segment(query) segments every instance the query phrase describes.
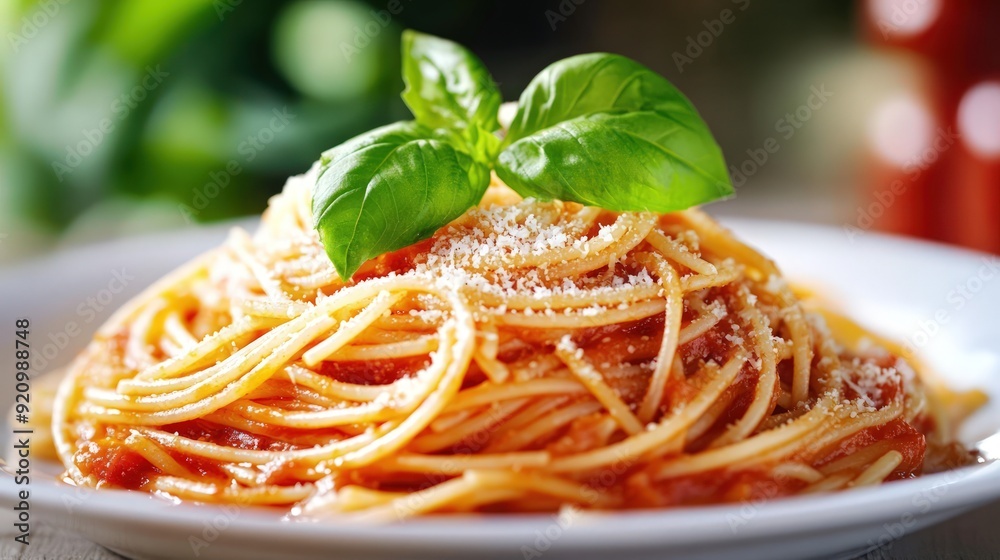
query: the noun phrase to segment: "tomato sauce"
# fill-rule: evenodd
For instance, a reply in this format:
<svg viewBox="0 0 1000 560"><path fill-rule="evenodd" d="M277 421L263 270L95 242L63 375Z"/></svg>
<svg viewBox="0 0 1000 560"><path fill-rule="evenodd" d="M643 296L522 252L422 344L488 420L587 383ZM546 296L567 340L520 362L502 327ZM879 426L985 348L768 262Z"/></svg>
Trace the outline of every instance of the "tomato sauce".
<svg viewBox="0 0 1000 560"><path fill-rule="evenodd" d="M895 480L912 477L920 474L926 450L926 440L924 435L904 420L897 418L883 425L879 425L864 429L840 442L832 449L823 450L819 454L817 466L819 467L856 452L880 442L891 442L891 448L900 452L903 456L902 460L887 480Z"/></svg>
<svg viewBox="0 0 1000 560"><path fill-rule="evenodd" d="M738 470L720 469L656 481L643 473L628 480L625 489L625 499L627 504L634 507L666 507L715 504L722 502L736 503L743 502L755 502L783 496L793 495L805 486L805 482L787 477L773 477L769 471L762 468Z"/></svg>
<svg viewBox="0 0 1000 560"><path fill-rule="evenodd" d="M341 382L360 385L385 385L416 373L430 364L430 360L425 355L405 358L363 361L325 361L320 363L316 370L320 374Z"/></svg>
<svg viewBox="0 0 1000 560"><path fill-rule="evenodd" d="M401 274L413 269L417 262L418 257L429 252L433 245L434 239L430 238L392 252L384 254L365 263L354 275L351 280L352 285L368 279L384 277L393 272Z"/></svg>
<svg viewBox="0 0 1000 560"><path fill-rule="evenodd" d="M189 439L214 443L220 445L249 450L281 450L286 449L287 445L270 437L251 433L235 428L214 423L203 420L192 420L174 424L165 425L161 429Z"/></svg>
<svg viewBox="0 0 1000 560"><path fill-rule="evenodd" d="M104 438L100 440L87 442L78 450L74 457L74 462L84 475L92 475L104 483L112 487L136 490L145 486L152 478L161 472L143 457L120 443L109 438Z"/></svg>

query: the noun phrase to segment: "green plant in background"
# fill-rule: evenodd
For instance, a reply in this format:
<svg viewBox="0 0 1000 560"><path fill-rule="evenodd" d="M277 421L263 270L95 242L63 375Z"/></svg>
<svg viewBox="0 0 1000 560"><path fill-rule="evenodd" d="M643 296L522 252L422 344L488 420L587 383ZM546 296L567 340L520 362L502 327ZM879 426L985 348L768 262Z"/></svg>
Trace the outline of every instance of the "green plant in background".
<svg viewBox="0 0 1000 560"><path fill-rule="evenodd" d="M0 30L6 43L0 51L0 219L0 233L13 229L51 235L72 228L76 241L97 231L101 235L138 229L259 212L288 175L304 171L321 148L392 118L400 109L397 91L399 25L394 19L380 20L368 4L354 0L310 0L253 4L231 0L114 1L6 1L0 9ZM379 31L346 58L339 45L354 45L358 30L371 29L373 19Z"/></svg>
<svg viewBox="0 0 1000 560"><path fill-rule="evenodd" d="M877 80L849 80L859 70L851 2L754 4L705 55L679 73L670 53L685 47L687 35L698 32L711 6L687 2L651 3L638 11L619 3L590 3L554 30L535 0L283 0L253 3L246 0L0 0L0 236L0 261L37 251L28 241L50 244L57 238L73 242L130 231L259 212L289 174L302 172L322 150L367 129L407 117L396 93L400 90L398 40L402 27L415 27L466 40L487 56L513 95L548 61L576 52L606 49L629 54L670 77L715 119L713 129L724 148L738 155L772 133L774 124L833 63L845 77L840 81L865 93L886 86ZM784 197L786 189L798 196L814 183L832 192L853 180L849 154L857 152L862 138L843 131L859 129L865 115L848 103L825 109L823 119L838 123L840 133L827 134L818 121L753 178L754 191ZM270 123L284 110L295 117L276 133ZM141 87L148 74L168 74L151 89ZM524 180L539 186L546 178L525 168Z"/></svg>

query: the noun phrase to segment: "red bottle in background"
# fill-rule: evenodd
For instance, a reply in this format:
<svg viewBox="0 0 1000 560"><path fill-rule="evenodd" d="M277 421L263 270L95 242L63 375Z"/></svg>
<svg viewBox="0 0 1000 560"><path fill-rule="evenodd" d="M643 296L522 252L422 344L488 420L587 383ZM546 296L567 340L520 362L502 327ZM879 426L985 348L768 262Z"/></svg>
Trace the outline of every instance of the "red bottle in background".
<svg viewBox="0 0 1000 560"><path fill-rule="evenodd" d="M1000 75L1000 35L995 28L1000 22L1000 1L986 0L865 0L860 5L866 39L877 48L899 49L919 57L923 84L909 96L911 105L907 110L893 109L894 100L887 100L872 118L871 155L866 171L864 206L877 202L881 193L901 181L908 187L885 212L884 217L873 224L875 228L950 242L992 252L1000 252L1000 150L992 146L1000 134L1000 108L995 107L996 76ZM933 132L927 138L927 120L933 123ZM901 154L918 159L901 163Z"/></svg>
<svg viewBox="0 0 1000 560"><path fill-rule="evenodd" d="M864 229L876 228L888 232L921 237L933 237L935 216L932 203L934 186L942 173L940 159L932 152L935 136L942 127L926 94L914 91L889 97L878 106L869 120L867 133L866 190L857 220L858 225Z"/></svg>
<svg viewBox="0 0 1000 560"><path fill-rule="evenodd" d="M947 207L950 227L945 236L944 240L989 252L1000 253L1000 79L982 81L969 88L959 102L956 119L959 140L952 166L951 180L955 186L954 195Z"/></svg>

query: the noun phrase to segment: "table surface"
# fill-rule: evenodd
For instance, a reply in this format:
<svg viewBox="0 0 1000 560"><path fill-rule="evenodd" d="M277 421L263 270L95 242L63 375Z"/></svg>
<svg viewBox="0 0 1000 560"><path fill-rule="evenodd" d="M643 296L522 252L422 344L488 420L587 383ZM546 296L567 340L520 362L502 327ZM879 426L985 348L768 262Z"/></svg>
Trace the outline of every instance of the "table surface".
<svg viewBox="0 0 1000 560"><path fill-rule="evenodd" d="M867 560L1000 560L1000 502L995 502L940 524L906 536L884 548L858 557ZM13 535L7 527L0 528L0 560L124 560L122 557L78 536L42 525L31 535L31 545L25 546L13 541Z"/></svg>

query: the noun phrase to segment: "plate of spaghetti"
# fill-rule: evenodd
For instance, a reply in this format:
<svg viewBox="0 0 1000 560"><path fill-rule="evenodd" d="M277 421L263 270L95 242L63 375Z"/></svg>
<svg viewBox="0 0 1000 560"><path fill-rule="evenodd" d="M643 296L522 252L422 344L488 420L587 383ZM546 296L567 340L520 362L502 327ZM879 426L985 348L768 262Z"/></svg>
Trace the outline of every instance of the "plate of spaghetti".
<svg viewBox="0 0 1000 560"><path fill-rule="evenodd" d="M3 285L37 286L37 297L10 306L14 317L41 308L58 325L61 305L80 315L75 290L107 281L107 272L123 266L148 279L179 266L117 308L100 326L82 349L63 369L34 363L34 401L30 423L37 465L31 485L33 515L76 531L114 550L141 558L360 557L660 557L667 555L793 558L865 550L899 536L885 528L896 522L909 531L1000 496L996 452L999 343L992 319L1000 294L980 273L979 289L958 307L953 285L997 263L990 257L867 233L855 239L822 227L748 221L722 225L694 206L728 193L715 170L722 155L698 137L670 147L673 137L702 133L700 117L665 81L625 58L584 55L546 72L522 96L516 116L501 123L490 91L438 100L419 76L409 75L404 96L418 120L382 128L329 151L306 174L290 178L254 226L232 228L220 243L216 229L124 242L107 249L64 254L16 272ZM458 57L472 74L477 62L453 43L412 33L404 37L404 55L421 61L418 70L433 77ZM618 83L611 109L582 95L561 115L542 114L554 105L538 101L586 75L588 93ZM46 296L45 287L66 270L81 271L63 297ZM14 477L1 477L0 496L18 502ZM440 118L455 118L454 98L469 112L452 130ZM613 158L602 172L589 168L597 149ZM648 127L662 116L665 130L633 131L635 114ZM642 145L615 145L639 137L661 149L650 156Z"/></svg>

